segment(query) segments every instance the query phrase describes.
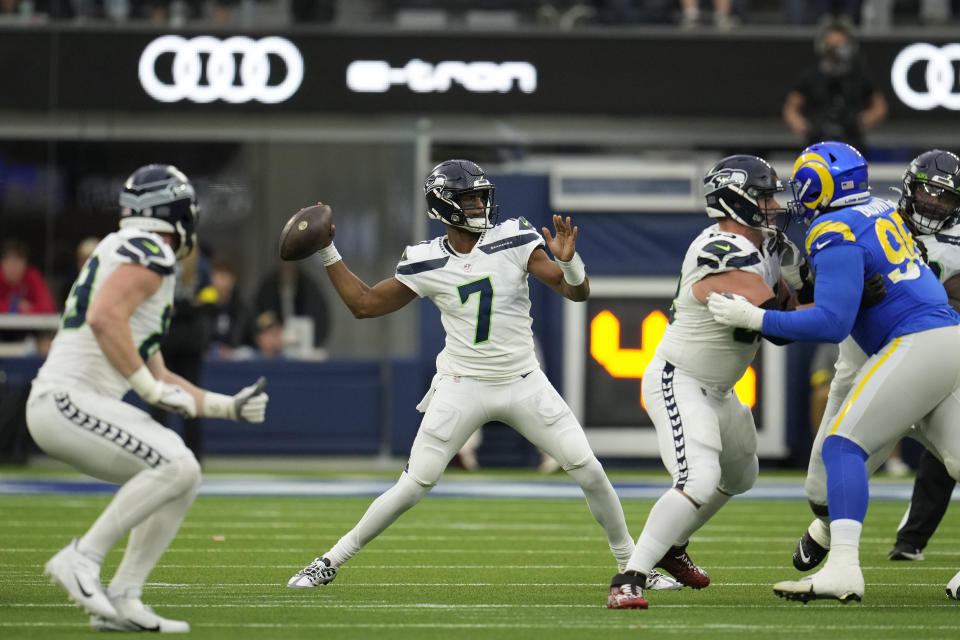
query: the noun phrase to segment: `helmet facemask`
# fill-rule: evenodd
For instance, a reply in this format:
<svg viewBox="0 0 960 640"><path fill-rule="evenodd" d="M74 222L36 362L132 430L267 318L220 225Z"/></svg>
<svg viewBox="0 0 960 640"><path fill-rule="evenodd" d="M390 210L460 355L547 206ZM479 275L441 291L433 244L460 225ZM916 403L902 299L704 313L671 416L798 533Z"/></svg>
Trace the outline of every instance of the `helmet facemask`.
<svg viewBox="0 0 960 640"><path fill-rule="evenodd" d="M499 206L494 203L495 187L486 178L479 166L471 162L463 160L449 160L435 167L425 182L424 188L428 209L427 214L429 218L439 220L447 225L475 233L479 233L494 226L499 216Z"/></svg>
<svg viewBox="0 0 960 640"><path fill-rule="evenodd" d="M955 189L916 179L912 180L907 179L904 183L904 189L902 207L913 223L919 233L925 235L935 233L951 227L955 224L960 213L960 192Z"/></svg>

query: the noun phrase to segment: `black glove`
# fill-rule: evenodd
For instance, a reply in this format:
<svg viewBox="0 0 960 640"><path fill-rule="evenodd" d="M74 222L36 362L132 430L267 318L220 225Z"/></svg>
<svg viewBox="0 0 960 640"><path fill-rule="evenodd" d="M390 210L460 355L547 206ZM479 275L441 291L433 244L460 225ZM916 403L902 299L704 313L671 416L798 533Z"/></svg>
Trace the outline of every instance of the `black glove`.
<svg viewBox="0 0 960 640"><path fill-rule="evenodd" d="M885 297L887 293L883 275L878 272L865 279L860 308L863 309L871 307L881 302Z"/></svg>

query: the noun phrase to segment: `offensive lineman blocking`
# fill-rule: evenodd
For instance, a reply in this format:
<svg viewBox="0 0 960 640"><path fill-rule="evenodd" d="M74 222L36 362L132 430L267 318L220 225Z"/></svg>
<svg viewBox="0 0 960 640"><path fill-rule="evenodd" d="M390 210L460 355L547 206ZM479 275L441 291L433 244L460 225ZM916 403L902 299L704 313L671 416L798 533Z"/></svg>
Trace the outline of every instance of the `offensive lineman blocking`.
<svg viewBox="0 0 960 640"><path fill-rule="evenodd" d="M163 618L140 601L147 576L171 542L196 495L201 479L200 465L179 436L121 398L131 388L152 405L191 417L199 415L249 422L263 422L268 399L262 379L233 396L204 391L166 369L159 347L169 325L178 262L194 248L197 210L193 186L182 172L169 165L149 165L136 170L125 182L120 195L120 230L105 236L88 259L71 290L61 324L47 358L33 382L25 413L30 434L43 451L96 478L122 485L104 512L83 536L73 540L46 563L45 573L89 613L92 629L104 631L188 632L188 622ZM100 568L107 553L127 532L131 533L121 562L106 592L100 582Z"/></svg>
<svg viewBox="0 0 960 640"><path fill-rule="evenodd" d="M751 489L758 471L756 428L750 408L740 402L733 389L755 356L761 334L732 329L715 321L704 303L710 291L735 290L763 308L779 308L791 299L781 281L782 276L797 291L808 295L813 285L804 279L809 272L798 249L775 229L776 216L782 205L775 199L786 191L773 168L763 159L749 155L735 155L722 159L704 178L707 215L718 220L693 240L684 258L670 323L642 377L642 397L656 429L661 458L675 483L653 506L626 570L613 577L606 607L616 609L646 609L649 605L643 594L643 581L655 567L664 568L683 584L699 589L709 585L710 577L689 558L686 549L690 535L704 525L731 497Z"/></svg>
<svg viewBox="0 0 960 640"><path fill-rule="evenodd" d="M448 463L475 430L489 420L505 421L540 449L553 456L582 488L591 512L604 530L618 566L624 566L635 548L619 501L576 418L540 368L535 355L527 278L531 273L557 293L577 302L589 296L589 281L575 247L577 229L556 215L552 218L556 235L543 227L543 237L523 218L496 223L498 209L493 200L494 186L475 163L465 160L450 160L435 166L424 185L429 217L444 222L447 234L406 248L393 276L369 287L345 266L332 242L319 252L335 289L357 318L376 317L396 311L418 297L429 297L439 309L446 334L445 348L437 356L437 372L427 393L417 408L425 413L406 467L396 484L373 502L357 525L324 554L289 579L287 587L308 588L331 583L344 563L429 492L441 477ZM648 588L681 588L666 576L651 575ZM551 260L544 250L544 238L557 261Z"/></svg>

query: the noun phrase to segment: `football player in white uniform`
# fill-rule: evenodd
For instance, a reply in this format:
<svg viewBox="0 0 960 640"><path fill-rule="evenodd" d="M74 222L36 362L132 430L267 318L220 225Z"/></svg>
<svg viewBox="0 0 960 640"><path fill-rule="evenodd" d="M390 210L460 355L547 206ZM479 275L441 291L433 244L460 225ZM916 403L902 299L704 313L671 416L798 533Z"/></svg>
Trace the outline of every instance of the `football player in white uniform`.
<svg viewBox="0 0 960 640"><path fill-rule="evenodd" d="M960 158L951 152L935 149L920 154L913 160L903 176L903 186L897 208L916 239L925 260L944 285L951 305L960 312L960 226L955 226L960 216ZM830 386L828 404L812 449L805 486L812 511L817 516L797 543L792 562L798 570L807 571L819 565L828 553L831 539L827 506L826 471L821 453L822 445L833 419L853 385L856 374L868 357L849 336L841 343L835 376ZM898 534L898 546L890 553L891 559L921 559L922 549L944 514L955 484L941 461L928 449L916 477L913 500ZM881 466L895 443L872 454L866 461L868 473L872 474ZM900 534L909 523L915 537L901 541ZM912 431L911 436L923 440Z"/></svg>
<svg viewBox="0 0 960 640"><path fill-rule="evenodd" d="M494 203L494 188L478 165L466 160L449 160L436 166L424 184L429 216L446 224L447 234L406 248L393 276L369 287L346 267L332 243L319 252L336 291L357 318L385 316L419 297L429 297L439 309L446 336L445 346L436 359L437 371L429 390L417 408L424 414L405 469L396 484L373 502L356 526L325 553L291 578L287 587L308 588L331 583L341 566L429 492L468 437L487 421L500 420L557 460L582 488L591 512L604 530L618 566L624 567L634 548L619 499L589 445L579 422L541 370L534 351L528 282L529 273L566 298L582 302L590 293L583 262L575 252L576 228L556 214L553 218L556 236L544 227L542 236L523 218L496 223L498 208ZM664 576L654 578L655 588L680 588ZM550 259L544 250L544 238L556 261Z"/></svg>
<svg viewBox="0 0 960 640"><path fill-rule="evenodd" d="M162 618L140 601L146 578L175 535L196 494L201 480L201 467L179 436L121 398L131 388L150 404L191 417L199 415L262 423L268 399L262 379L232 397L200 389L166 369L159 347L170 322L177 262L194 248L197 211L194 188L183 173L169 165L149 165L136 170L124 183L120 196L120 230L103 238L86 262L70 292L61 323L48 356L33 382L25 413L29 431L42 450L85 473L122 486L102 514L85 534L69 543L46 563L45 573L91 615L91 626L98 630L179 632L190 631L187 622ZM100 568L108 550L129 532L130 536L121 562L106 591L100 583Z"/></svg>
<svg viewBox="0 0 960 640"><path fill-rule="evenodd" d="M657 433L661 457L675 484L653 506L626 570L612 578L607 608L648 608L642 587L646 575L656 567L663 568L684 584L698 589L708 586L710 577L689 558L686 548L690 535L706 523L731 497L752 488L758 473L756 430L751 410L738 399L733 388L754 358L762 336L756 332L736 330L715 321L704 302L711 291L735 291L760 306L779 309L783 304L795 302L781 281L782 274L805 299L812 289L808 270L796 246L776 231L775 222L786 189L773 168L763 159L748 155L733 155L722 160L703 178L707 215L718 220L691 242L684 259L669 326L642 378L642 396Z"/></svg>

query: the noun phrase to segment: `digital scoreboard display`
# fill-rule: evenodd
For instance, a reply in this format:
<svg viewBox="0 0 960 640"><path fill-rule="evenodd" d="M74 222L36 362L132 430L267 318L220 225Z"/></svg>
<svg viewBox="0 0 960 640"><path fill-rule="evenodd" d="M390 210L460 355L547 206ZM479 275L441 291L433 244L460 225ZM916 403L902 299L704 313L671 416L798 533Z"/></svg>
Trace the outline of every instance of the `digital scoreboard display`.
<svg viewBox="0 0 960 640"><path fill-rule="evenodd" d="M641 399L641 385L644 371L652 358L670 320L670 310L677 282L670 278L602 278L591 278L591 297L584 303L566 303L564 317L566 352L564 362L564 394L585 428L591 444L598 455L625 457L658 457L655 429ZM751 407L758 430L758 446L761 455L778 457L786 454L784 408L785 354L781 348L762 340L756 357L734 389L740 400Z"/></svg>

